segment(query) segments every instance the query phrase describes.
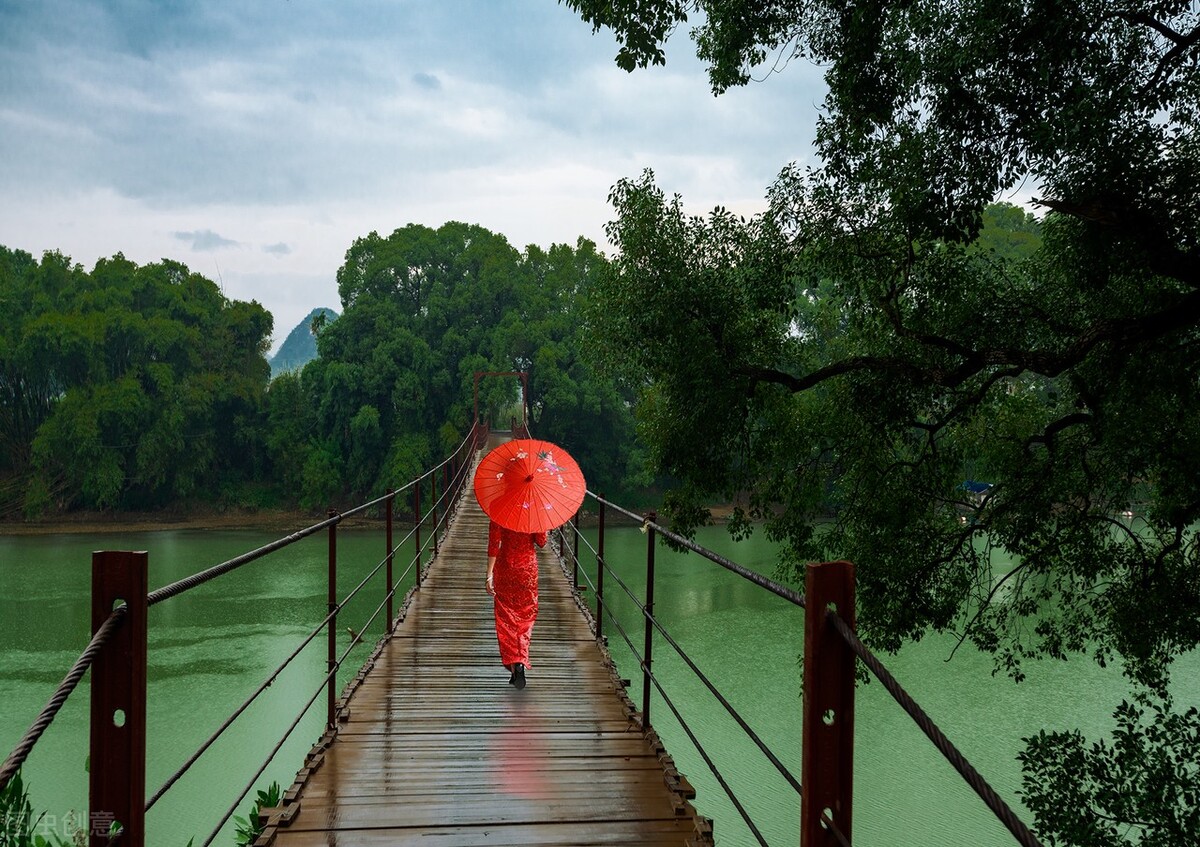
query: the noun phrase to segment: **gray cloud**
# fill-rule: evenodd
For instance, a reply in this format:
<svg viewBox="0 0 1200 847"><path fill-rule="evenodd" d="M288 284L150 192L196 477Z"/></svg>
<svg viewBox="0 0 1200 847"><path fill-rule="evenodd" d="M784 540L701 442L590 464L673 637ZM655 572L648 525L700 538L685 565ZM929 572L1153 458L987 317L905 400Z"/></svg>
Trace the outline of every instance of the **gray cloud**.
<svg viewBox="0 0 1200 847"><path fill-rule="evenodd" d="M211 230L188 232L173 232L173 236L178 240L190 243L192 250L196 252L207 252L240 246L238 242L221 236Z"/></svg>
<svg viewBox="0 0 1200 847"><path fill-rule="evenodd" d="M419 87L428 90L437 90L442 87L441 80L435 75L421 72L413 75L411 80Z"/></svg>
<svg viewBox="0 0 1200 847"><path fill-rule="evenodd" d="M120 251L148 262L170 255L222 250L222 272L292 279L301 271L317 293L297 293L299 318L335 291L335 272L353 238L415 222L437 227L447 219L481 223L521 245L604 238L608 190L616 181L653 167L666 191L679 193L698 214L717 204L756 209L781 166L808 155L823 87L819 68L794 61L785 73L714 98L685 31L668 44L666 65L627 75L612 62L618 48L609 32L598 33L562 4L511 0L340 0L157 2L149 0L0 0L0 163L0 237L30 252L59 248L84 263ZM282 308L283 286L254 292L270 308Z"/></svg>

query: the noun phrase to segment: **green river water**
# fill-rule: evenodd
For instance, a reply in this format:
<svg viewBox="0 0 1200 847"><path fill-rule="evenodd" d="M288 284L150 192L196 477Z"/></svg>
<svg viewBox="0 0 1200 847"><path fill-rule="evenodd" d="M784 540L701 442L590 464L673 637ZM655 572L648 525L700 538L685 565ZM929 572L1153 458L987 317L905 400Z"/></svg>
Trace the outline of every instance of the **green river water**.
<svg viewBox="0 0 1200 847"><path fill-rule="evenodd" d="M148 792L153 792L310 632L325 614L327 541L322 533L151 609L149 636ZM148 549L152 590L275 539L261 532L184 530L147 533L0 537L0 759L13 747L88 641L91 550ZM693 554L676 554L658 547L655 613L684 649L795 774L800 768L800 666L804 612ZM902 683L1006 800L1018 807L1020 739L1041 729L1079 728L1097 738L1112 730L1111 710L1129 689L1118 672L1083 661L1031 664L1021 685L991 675L990 659L964 647L947 663L953 639L932 636L884 660ZM880 685L860 687L856 704L854 835L858 846L1007 845L1016 843ZM148 843L173 847L202 842L317 688L324 674L325 646L323 634L168 794L148 813ZM771 845L798 844L799 798L661 639L655 645L655 672ZM68 813L86 809L87 679L34 750L24 772L35 808L47 812L42 826L63 834ZM714 820L717 844L728 847L756 842L656 693L652 720L698 794L697 807ZM383 532L359 530L339 532L339 595L353 588L383 555ZM321 697L255 787L277 780L286 788L323 724ZM605 557L640 596L644 588L645 537L633 527L608 532ZM697 540L767 575L773 571L773 548L759 537L735 545L721 529L709 528ZM383 597L378 577L338 621L342 649ZM1177 664L1175 694L1180 705L1200 704L1200 657L1191 654ZM611 579L605 585L610 604L641 650L641 616ZM640 677L619 634L606 622L611 648L640 705ZM361 644L349 658L338 681L352 677L371 647ZM228 823L214 844L233 844L233 826ZM372 644L383 629L378 622L369 631ZM500 674L497 694L510 693Z"/></svg>

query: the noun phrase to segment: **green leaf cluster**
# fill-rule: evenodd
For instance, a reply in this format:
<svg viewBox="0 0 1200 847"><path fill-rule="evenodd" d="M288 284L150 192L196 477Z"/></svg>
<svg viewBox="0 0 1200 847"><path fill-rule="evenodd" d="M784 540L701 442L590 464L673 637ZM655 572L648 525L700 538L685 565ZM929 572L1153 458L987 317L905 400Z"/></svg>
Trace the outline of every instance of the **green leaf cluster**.
<svg viewBox="0 0 1200 847"><path fill-rule="evenodd" d="M45 817L45 812L35 817L21 773L17 771L0 793L0 847L73 847L73 843L51 834L49 839L37 831Z"/></svg>
<svg viewBox="0 0 1200 847"><path fill-rule="evenodd" d="M254 843L262 833L263 827L260 821L260 812L265 809L271 809L279 806L282 795L282 791L278 782L272 782L267 788L258 790L255 798L247 810L246 817L234 816L236 847L248 847Z"/></svg>
<svg viewBox="0 0 1200 847"><path fill-rule="evenodd" d="M1170 701L1141 696L1132 702L1123 700L1114 713L1115 729L1111 741L1088 742L1079 732L1039 732L1020 756L1023 772L1023 798L1051 834L1048 843L1101 847L1171 847L1192 842L1200 827L1200 710L1175 711Z"/></svg>

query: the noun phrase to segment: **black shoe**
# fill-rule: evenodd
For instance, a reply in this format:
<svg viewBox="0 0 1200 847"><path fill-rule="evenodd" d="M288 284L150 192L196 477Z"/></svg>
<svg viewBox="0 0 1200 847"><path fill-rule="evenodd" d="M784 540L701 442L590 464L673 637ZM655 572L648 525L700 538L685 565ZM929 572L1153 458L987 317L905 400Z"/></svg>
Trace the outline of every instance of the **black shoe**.
<svg viewBox="0 0 1200 847"><path fill-rule="evenodd" d="M523 663L514 663L510 680L510 684L515 685L517 689L522 689L526 686L525 669Z"/></svg>

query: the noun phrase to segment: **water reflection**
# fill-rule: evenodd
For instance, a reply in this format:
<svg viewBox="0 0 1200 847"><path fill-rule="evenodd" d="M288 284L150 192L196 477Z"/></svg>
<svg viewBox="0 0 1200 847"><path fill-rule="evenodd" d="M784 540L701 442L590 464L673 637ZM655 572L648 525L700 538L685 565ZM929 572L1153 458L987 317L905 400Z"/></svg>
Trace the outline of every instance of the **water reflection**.
<svg viewBox="0 0 1200 847"><path fill-rule="evenodd" d="M528 732L527 728L548 717L542 707L538 706L532 697L522 695L503 698L504 704L494 731L488 736L487 759L492 782L512 798L534 801L548 799L555 795L553 780L549 779L545 763L549 755L545 733Z"/></svg>

